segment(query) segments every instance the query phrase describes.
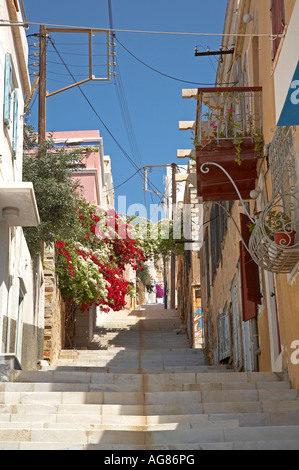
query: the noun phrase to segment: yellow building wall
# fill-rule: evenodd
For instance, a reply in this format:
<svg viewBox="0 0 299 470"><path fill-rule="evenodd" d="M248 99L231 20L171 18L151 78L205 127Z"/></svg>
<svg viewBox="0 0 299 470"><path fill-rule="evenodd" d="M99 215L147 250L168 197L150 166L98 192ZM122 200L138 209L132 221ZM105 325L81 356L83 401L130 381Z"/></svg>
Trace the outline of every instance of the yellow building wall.
<svg viewBox="0 0 299 470"><path fill-rule="evenodd" d="M270 144L276 129L276 121L274 75L275 69L279 60L279 53L284 44L282 39L279 51L274 61L272 61L271 40L267 37L259 37L258 39L248 38L244 40L242 54L243 62L246 51L248 55L248 65L250 77L250 85L259 85L263 87L263 130L265 143ZM299 275L292 280L286 275L275 275L276 294L282 351L282 360L283 370L287 370L293 387L299 387L299 364L293 363L295 358L299 358L299 354L294 356L295 350L293 341L299 340ZM254 14L254 20L247 26L246 33L271 34L270 13L270 2L253 0L250 5L250 12ZM268 314L266 305L258 320L259 339L261 352L259 359L259 366L261 371L271 370L271 362ZM288 27L295 4L295 0L285 0L285 22ZM269 196L271 196L271 184L269 172L265 182ZM299 149L299 132L295 132L296 148ZM299 162L297 158L297 172L299 168ZM255 58L258 53L258 62ZM256 81L258 76L258 84Z"/></svg>

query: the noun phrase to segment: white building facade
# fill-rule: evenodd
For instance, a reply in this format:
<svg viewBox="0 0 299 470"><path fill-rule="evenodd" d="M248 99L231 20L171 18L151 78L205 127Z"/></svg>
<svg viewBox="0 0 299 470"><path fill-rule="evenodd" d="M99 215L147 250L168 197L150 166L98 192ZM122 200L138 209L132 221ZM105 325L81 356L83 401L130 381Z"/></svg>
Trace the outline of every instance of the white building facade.
<svg viewBox="0 0 299 470"><path fill-rule="evenodd" d="M32 183L22 181L23 141L23 126L24 104L26 97L30 95L31 87L28 70L28 48L25 28L21 26L6 26L0 26L0 189L0 370L5 370L9 367L34 367L42 356L44 314L43 307L43 278L40 259L32 261L23 233L22 226L37 226L40 221ZM0 4L0 18L6 22L23 23L22 9L18 1L2 0Z"/></svg>

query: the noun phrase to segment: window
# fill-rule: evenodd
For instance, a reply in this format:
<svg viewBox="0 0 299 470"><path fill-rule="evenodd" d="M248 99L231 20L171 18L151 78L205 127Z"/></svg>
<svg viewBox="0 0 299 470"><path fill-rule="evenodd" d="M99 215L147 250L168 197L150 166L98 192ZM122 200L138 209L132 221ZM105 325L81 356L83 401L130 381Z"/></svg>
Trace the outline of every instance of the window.
<svg viewBox="0 0 299 470"><path fill-rule="evenodd" d="M228 306L226 303L223 312L218 314L217 319L217 323L218 345L219 361L223 361L231 356L231 349L230 330L230 326L229 311Z"/></svg>
<svg viewBox="0 0 299 470"><path fill-rule="evenodd" d="M12 0L14 1L14 5L17 12L21 11L20 10L19 7L18 0Z"/></svg>
<svg viewBox="0 0 299 470"><path fill-rule="evenodd" d="M202 261L204 261L200 263L201 275L201 279L206 279L206 303L208 303L210 295L210 256L208 231L206 231L205 238L203 245L202 252Z"/></svg>
<svg viewBox="0 0 299 470"><path fill-rule="evenodd" d="M257 264L253 260L250 254L241 241L239 242L240 256L241 286L242 296L242 307L243 321L245 322L257 316L257 304L261 304L262 298L260 287L259 269ZM241 235L247 247L249 244L250 233L247 227L249 219L246 215L241 213L240 215Z"/></svg>
<svg viewBox="0 0 299 470"><path fill-rule="evenodd" d="M283 33L285 24L284 0L271 0L271 12L272 34L275 35L280 35ZM280 43L281 38L276 38L273 42L272 56L272 60L274 60Z"/></svg>
<svg viewBox="0 0 299 470"><path fill-rule="evenodd" d="M11 54L6 54L5 59L5 67L4 90L4 106L3 117L5 126L10 127L11 113L11 107L12 85L12 65Z"/></svg>
<svg viewBox="0 0 299 470"><path fill-rule="evenodd" d="M216 272L221 256L222 246L221 246L224 236L227 225L227 214L221 206L214 202L211 212L210 219L210 225L211 247L211 256L212 282L213 282ZM219 202L226 208L226 201Z"/></svg>
<svg viewBox="0 0 299 470"><path fill-rule="evenodd" d="M9 135L13 153L13 154L16 159L17 149L18 125L19 116L18 113L18 89L14 86L13 73L12 59L11 54L7 53L5 57L4 87L4 102L3 117L3 121Z"/></svg>

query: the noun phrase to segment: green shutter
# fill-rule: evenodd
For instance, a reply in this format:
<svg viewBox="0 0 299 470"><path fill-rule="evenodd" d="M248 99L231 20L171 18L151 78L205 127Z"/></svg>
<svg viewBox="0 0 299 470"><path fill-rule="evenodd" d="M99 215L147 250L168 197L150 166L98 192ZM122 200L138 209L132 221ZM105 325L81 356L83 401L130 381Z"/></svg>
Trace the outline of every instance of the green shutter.
<svg viewBox="0 0 299 470"><path fill-rule="evenodd" d="M16 157L17 149L17 144L18 124L18 91L16 88L14 91L13 114L13 137L12 144L14 157Z"/></svg>
<svg viewBox="0 0 299 470"><path fill-rule="evenodd" d="M5 57L5 68L4 89L4 110L3 114L4 124L9 127L10 126L11 104L11 99L12 77L12 67L11 54L7 53Z"/></svg>

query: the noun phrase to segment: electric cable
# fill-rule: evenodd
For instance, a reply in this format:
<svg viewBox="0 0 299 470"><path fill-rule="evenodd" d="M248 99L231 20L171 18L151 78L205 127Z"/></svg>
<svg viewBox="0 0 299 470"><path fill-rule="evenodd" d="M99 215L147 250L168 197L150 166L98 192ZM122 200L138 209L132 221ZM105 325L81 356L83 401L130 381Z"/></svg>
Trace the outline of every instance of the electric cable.
<svg viewBox="0 0 299 470"><path fill-rule="evenodd" d="M155 72L170 79L185 83L204 86L215 86L215 83L205 83L195 82L187 80L185 80L175 77L172 76L162 72L147 64L135 55L125 46L115 37L116 40L123 48L127 52L135 59L146 67ZM235 84L237 82L231 82Z"/></svg>
<svg viewBox="0 0 299 470"><path fill-rule="evenodd" d="M141 30L133 30L105 28L100 28L77 26L70 25L52 24L47 23L43 22L29 22L23 23L4 20L0 18L0 27L9 26L21 26L25 27L29 25L36 26L46 25L47 27L56 28L75 29L84 31L85 30L92 30L94 33L109 32L138 33L139 34L167 35L190 36L203 36L226 37L230 37L233 35L230 33L214 33L192 32L183 32L163 31ZM233 37L267 37L273 40L280 38L285 37L285 34L253 33L235 33Z"/></svg>
<svg viewBox="0 0 299 470"><path fill-rule="evenodd" d="M140 171L141 171L136 164L132 159L130 156L118 141L104 122L100 116L87 96L82 89L80 85L78 85L78 88L81 93L95 114L103 126L122 152L127 159L136 170L137 173L144 179L143 175L141 175ZM49 39L53 47L64 64L69 74L73 80L75 83L76 81L75 76L74 76L56 47L53 39L49 36ZM158 188L151 182L149 182L150 187L151 187L157 191L158 191Z"/></svg>
<svg viewBox="0 0 299 470"><path fill-rule="evenodd" d="M108 191L105 192L108 193L112 192L125 184L131 180L139 171L143 169L144 168L139 168L136 172L129 177L121 183L116 186L112 187L114 188Z"/></svg>

